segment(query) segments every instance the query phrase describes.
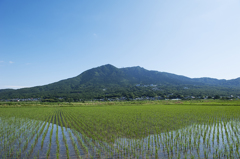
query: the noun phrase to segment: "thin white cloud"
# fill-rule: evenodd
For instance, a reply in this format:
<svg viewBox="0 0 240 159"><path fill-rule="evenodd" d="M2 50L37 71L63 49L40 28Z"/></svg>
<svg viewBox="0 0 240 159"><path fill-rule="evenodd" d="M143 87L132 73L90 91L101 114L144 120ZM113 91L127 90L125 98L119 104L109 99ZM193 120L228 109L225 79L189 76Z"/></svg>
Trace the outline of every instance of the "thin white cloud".
<svg viewBox="0 0 240 159"><path fill-rule="evenodd" d="M4 85L4 89L16 89L25 88L29 88L29 86L7 86L9 85L5 86Z"/></svg>
<svg viewBox="0 0 240 159"><path fill-rule="evenodd" d="M13 61L9 61L10 65L11 64L15 63Z"/></svg>
<svg viewBox="0 0 240 159"><path fill-rule="evenodd" d="M26 63L26 65L30 65L32 63Z"/></svg>
<svg viewBox="0 0 240 159"><path fill-rule="evenodd" d="M94 37L98 37L98 36L95 32L93 35Z"/></svg>
<svg viewBox="0 0 240 159"><path fill-rule="evenodd" d="M5 61L0 61L0 63L3 63Z"/></svg>

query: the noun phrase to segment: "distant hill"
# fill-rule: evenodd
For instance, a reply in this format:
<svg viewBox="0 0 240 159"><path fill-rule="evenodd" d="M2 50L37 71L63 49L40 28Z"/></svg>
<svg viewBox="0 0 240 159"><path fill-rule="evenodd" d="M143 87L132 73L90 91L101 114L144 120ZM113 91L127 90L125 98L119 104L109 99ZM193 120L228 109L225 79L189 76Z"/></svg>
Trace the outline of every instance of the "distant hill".
<svg viewBox="0 0 240 159"><path fill-rule="evenodd" d="M222 79L220 80L212 78L208 78L204 77L206 78L195 78L191 79L194 80L194 81L210 85L218 86L231 87L235 87L239 88L240 86L240 78L229 80Z"/></svg>
<svg viewBox="0 0 240 159"><path fill-rule="evenodd" d="M110 98L126 96L128 97L151 96L166 96L169 94L176 94L179 96L185 96L190 95L201 96L210 95L212 96L217 94L226 96L232 94L239 95L240 89L240 78L229 80L221 80L210 78L190 78L165 72L150 71L138 66L137 67L117 68L112 65L108 64L102 66L90 69L75 77L63 80L50 84L44 86L40 86L15 90L8 89L6 90L0 90L0 99L25 98L33 98L37 97L48 98L71 98L76 100L79 99L106 98Z"/></svg>
<svg viewBox="0 0 240 159"><path fill-rule="evenodd" d="M0 89L0 93L4 92L13 91L15 89Z"/></svg>

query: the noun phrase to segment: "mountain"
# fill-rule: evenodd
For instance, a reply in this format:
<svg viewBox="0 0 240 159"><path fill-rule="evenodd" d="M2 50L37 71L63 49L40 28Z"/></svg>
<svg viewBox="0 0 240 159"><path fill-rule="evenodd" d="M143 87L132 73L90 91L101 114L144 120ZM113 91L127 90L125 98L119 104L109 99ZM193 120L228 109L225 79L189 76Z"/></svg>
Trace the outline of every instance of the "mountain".
<svg viewBox="0 0 240 159"><path fill-rule="evenodd" d="M13 91L15 89L0 89L0 93L4 92Z"/></svg>
<svg viewBox="0 0 240 159"><path fill-rule="evenodd" d="M208 78L206 77L204 78L194 78L193 80L197 82L204 83L210 85L222 86L227 87L240 87L240 78L229 80L222 79L220 80L212 78Z"/></svg>
<svg viewBox="0 0 240 159"><path fill-rule="evenodd" d="M179 96L196 95L200 96L209 95L228 95L230 94L239 95L240 85L240 78L229 80L221 80L210 78L190 78L165 72L150 71L138 66L136 67L118 68L112 65L108 64L102 66L90 69L75 77L63 80L50 84L44 86L40 86L15 90L8 89L6 90L0 90L0 99L25 98L33 98L37 97L48 98L60 98L58 97L67 98L80 99L103 98L110 98L126 96L129 97L150 96L154 96L158 95L165 96L169 94L176 94Z"/></svg>

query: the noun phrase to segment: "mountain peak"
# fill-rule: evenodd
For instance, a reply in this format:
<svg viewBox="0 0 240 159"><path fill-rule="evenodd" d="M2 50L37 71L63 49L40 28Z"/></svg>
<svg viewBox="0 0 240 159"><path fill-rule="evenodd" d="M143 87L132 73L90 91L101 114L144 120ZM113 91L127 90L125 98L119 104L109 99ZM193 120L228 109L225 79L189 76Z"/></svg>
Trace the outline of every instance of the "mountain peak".
<svg viewBox="0 0 240 159"><path fill-rule="evenodd" d="M104 65L99 66L96 68L103 67L113 67L117 68L111 64L106 64Z"/></svg>
<svg viewBox="0 0 240 159"><path fill-rule="evenodd" d="M39 97L49 95L57 97L64 97L93 98L101 96L102 97L106 95L106 92L102 89L107 89L115 97L120 97L127 91L132 91L138 96L144 95L144 92L155 92L161 89L160 93L167 93L168 90L180 90L181 93L185 93L187 96L189 90L182 89L186 86L194 88L196 84L199 88L204 94L208 94L210 90L216 91L217 90L219 94L228 94L225 92L230 92L229 87L236 89L236 91L240 90L240 78L232 80L220 80L208 78L203 78L193 79L183 76L172 74L165 72L151 71L139 66L120 68L118 68L110 64L106 64L85 71L79 75L75 77L71 78L47 85L24 89L14 90L6 90L0 91L0 99L14 98L27 97ZM146 86L152 84L157 85L160 87L155 89L151 87L138 87L138 90L135 89L136 84L142 84ZM194 91L199 93L199 90ZM222 88L225 91L221 91ZM233 95L235 90L233 90Z"/></svg>
<svg viewBox="0 0 240 159"><path fill-rule="evenodd" d="M110 64L106 64L101 66L110 67L116 67Z"/></svg>
<svg viewBox="0 0 240 159"><path fill-rule="evenodd" d="M108 69L113 70L114 69L118 69L118 68L110 64L107 64L103 65L93 68L92 69ZM88 71L88 70L87 69L87 71ZM90 69L90 70L91 70L91 69Z"/></svg>

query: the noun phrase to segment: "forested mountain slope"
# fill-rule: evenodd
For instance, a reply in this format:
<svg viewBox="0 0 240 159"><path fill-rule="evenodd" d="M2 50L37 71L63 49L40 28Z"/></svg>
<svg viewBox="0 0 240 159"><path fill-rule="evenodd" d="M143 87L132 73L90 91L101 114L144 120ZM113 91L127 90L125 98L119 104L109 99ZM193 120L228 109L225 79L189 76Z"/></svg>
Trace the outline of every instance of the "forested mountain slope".
<svg viewBox="0 0 240 159"><path fill-rule="evenodd" d="M215 95L213 94L226 95L233 94L237 95L240 89L240 78L231 80L221 80L209 78L190 78L165 72L151 71L145 69L138 66L137 67L117 68L109 64L90 69L75 77L63 80L50 84L44 86L40 86L15 90L8 89L0 90L0 99L19 98L32 98L36 97L49 98L57 98L62 97L66 98L83 99L99 98L128 96L132 97L145 96L157 96L161 95L163 96L173 92L179 95L201 95L199 96L208 95Z"/></svg>

